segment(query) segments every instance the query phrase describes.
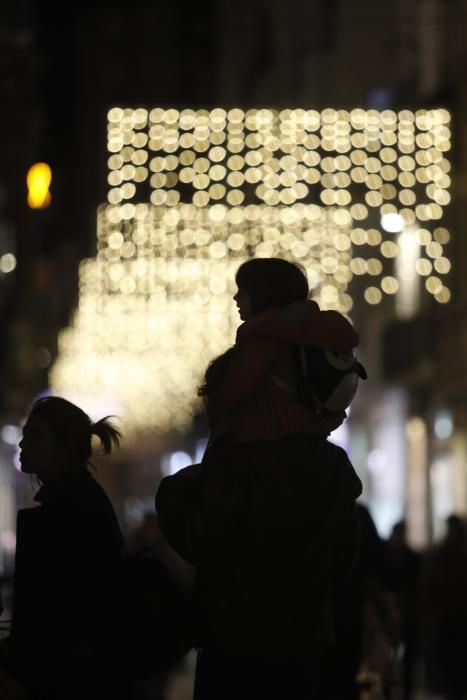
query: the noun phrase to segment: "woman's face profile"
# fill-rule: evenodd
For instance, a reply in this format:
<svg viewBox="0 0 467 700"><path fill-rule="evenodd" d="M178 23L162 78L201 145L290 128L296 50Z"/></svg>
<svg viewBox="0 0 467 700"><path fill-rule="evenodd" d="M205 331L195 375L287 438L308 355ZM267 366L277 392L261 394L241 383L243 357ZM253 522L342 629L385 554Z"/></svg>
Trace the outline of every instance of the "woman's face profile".
<svg viewBox="0 0 467 700"><path fill-rule="evenodd" d="M21 469L22 473L35 474L43 481L56 475L58 469L62 458L62 454L57 444L56 438L47 423L38 416L32 415L27 421L23 428L23 436L19 444Z"/></svg>
<svg viewBox="0 0 467 700"><path fill-rule="evenodd" d="M251 315L251 299L249 295L245 291L240 288L238 288L236 293L233 298L235 300L241 320L246 321Z"/></svg>

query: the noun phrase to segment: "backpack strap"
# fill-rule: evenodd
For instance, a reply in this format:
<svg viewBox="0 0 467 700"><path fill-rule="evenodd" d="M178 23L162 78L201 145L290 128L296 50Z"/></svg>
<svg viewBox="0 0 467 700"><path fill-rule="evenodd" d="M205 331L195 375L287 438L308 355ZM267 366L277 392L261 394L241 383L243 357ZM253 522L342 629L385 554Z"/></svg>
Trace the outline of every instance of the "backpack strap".
<svg viewBox="0 0 467 700"><path fill-rule="evenodd" d="M290 394L295 394L295 392L293 388L286 382L278 376L275 374L271 374L271 378L274 384L280 388L281 390L285 391Z"/></svg>
<svg viewBox="0 0 467 700"><path fill-rule="evenodd" d="M298 395L300 400L304 403L316 414L320 415L325 411L324 406L315 391L311 383L310 375L308 367L305 346L301 345L296 345L296 351L298 375Z"/></svg>

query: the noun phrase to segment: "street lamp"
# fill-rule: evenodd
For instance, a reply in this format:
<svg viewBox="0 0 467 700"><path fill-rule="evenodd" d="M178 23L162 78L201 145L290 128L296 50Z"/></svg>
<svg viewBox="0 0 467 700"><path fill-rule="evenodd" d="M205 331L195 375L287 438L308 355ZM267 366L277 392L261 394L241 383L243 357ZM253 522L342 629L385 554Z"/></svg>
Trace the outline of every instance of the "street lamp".
<svg viewBox="0 0 467 700"><path fill-rule="evenodd" d="M49 188L51 183L52 175L50 166L46 163L42 162L38 162L31 166L28 171L26 179L28 191L27 200L28 206L32 209L43 209L48 208L51 202L51 195Z"/></svg>

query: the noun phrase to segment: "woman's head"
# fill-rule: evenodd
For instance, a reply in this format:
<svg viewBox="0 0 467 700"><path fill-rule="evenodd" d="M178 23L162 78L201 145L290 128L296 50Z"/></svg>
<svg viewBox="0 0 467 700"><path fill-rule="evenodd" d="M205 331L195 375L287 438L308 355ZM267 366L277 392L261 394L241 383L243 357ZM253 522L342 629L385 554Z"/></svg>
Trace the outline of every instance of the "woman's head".
<svg viewBox="0 0 467 700"><path fill-rule="evenodd" d="M119 446L120 433L111 423L107 417L93 423L87 414L74 404L60 397L48 397L37 400L33 405L23 430L23 437L20 443L21 452L20 458L22 472L36 474L42 482L68 471L85 470L90 462L92 436L96 435L100 440L104 454L110 454L113 446Z"/></svg>
<svg viewBox="0 0 467 700"><path fill-rule="evenodd" d="M246 320L251 316L270 308L277 306L283 306L297 301L306 300L310 291L305 271L297 264L278 258L254 258L242 264L236 273L236 280L238 291L234 298L237 302L242 320Z"/></svg>

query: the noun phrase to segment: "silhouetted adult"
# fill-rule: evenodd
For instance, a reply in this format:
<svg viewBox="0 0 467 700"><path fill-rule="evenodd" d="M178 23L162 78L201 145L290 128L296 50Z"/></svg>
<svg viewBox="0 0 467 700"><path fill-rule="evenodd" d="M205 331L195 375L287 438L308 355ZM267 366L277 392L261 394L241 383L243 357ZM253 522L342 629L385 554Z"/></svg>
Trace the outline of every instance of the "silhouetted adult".
<svg viewBox="0 0 467 700"><path fill-rule="evenodd" d="M335 632L335 644L328 659L328 697L337 700L358 700L360 692L357 676L362 664L364 653L365 606L370 588L374 590L374 585L379 585L380 579L382 555L382 543L368 509L363 503L357 503L359 531L359 543L357 555L352 568L337 581L334 588Z"/></svg>
<svg viewBox="0 0 467 700"><path fill-rule="evenodd" d="M417 620L416 616L417 604L417 588L420 572L420 554L411 548L407 542L406 535L406 524L403 519L394 524L390 537L384 544L383 553L383 575L385 588L394 594L399 608L401 619L401 640L403 644L403 700L409 700L412 696L414 681L415 666L417 659Z"/></svg>
<svg viewBox="0 0 467 700"><path fill-rule="evenodd" d="M106 455L119 443L120 433L106 417L93 424L89 417L77 406L61 398L47 396L34 404L24 427L20 455L21 469L26 474L35 475L41 485L35 496L38 506L18 511L17 544L14 583L14 602L11 631L8 641L8 671L29 698L36 700L70 700L88 698L127 698L129 691L121 666L114 662L112 644L118 622L112 592L120 570L123 552L123 538L111 503L105 492L89 471L92 437L97 436ZM11 684L3 697L15 697Z"/></svg>
<svg viewBox="0 0 467 700"><path fill-rule="evenodd" d="M332 589L336 578L347 569L355 554L356 520L355 501L362 487L344 451L327 441L327 435L345 419L344 411L332 414L322 406L312 406L303 400L300 374L297 365L297 346L308 346L349 353L359 340L349 321L334 311L320 311L316 303L308 301L308 282L300 267L279 259L255 259L243 264L236 275L238 291L234 297L244 324L238 329L236 342L215 382L219 363L210 368L204 390L213 434L200 469L190 468L162 481L156 500L162 530L175 549L198 566L196 596L199 615L199 654L194 697L200 700L244 698L301 698L319 698L320 663L333 638Z"/></svg>
<svg viewBox="0 0 467 700"><path fill-rule="evenodd" d="M153 511L149 511L144 514L142 521L127 540L127 549L130 554L137 553L142 553L148 550L151 551L157 545L159 537L159 526L157 516Z"/></svg>
<svg viewBox="0 0 467 700"><path fill-rule="evenodd" d="M420 635L423 642L423 649L426 687L430 692L440 694L448 700L461 700L466 697L467 691L467 544L464 521L456 515L452 515L447 518L447 533L443 541L435 546L427 553L422 561L422 573L419 593L420 601Z"/></svg>
<svg viewBox="0 0 467 700"><path fill-rule="evenodd" d="M171 673L191 648L190 633L191 607L187 591L191 591L191 583L186 581L186 575L181 576L180 566L192 569L173 551L168 552L169 544L163 542L156 512L150 511L145 513L142 523L132 534L127 544L128 556L125 563L123 599L128 602L122 616L122 634L123 662L128 668L131 662L134 678L134 700L163 700L166 696ZM125 647L128 643L128 648L125 656Z"/></svg>

